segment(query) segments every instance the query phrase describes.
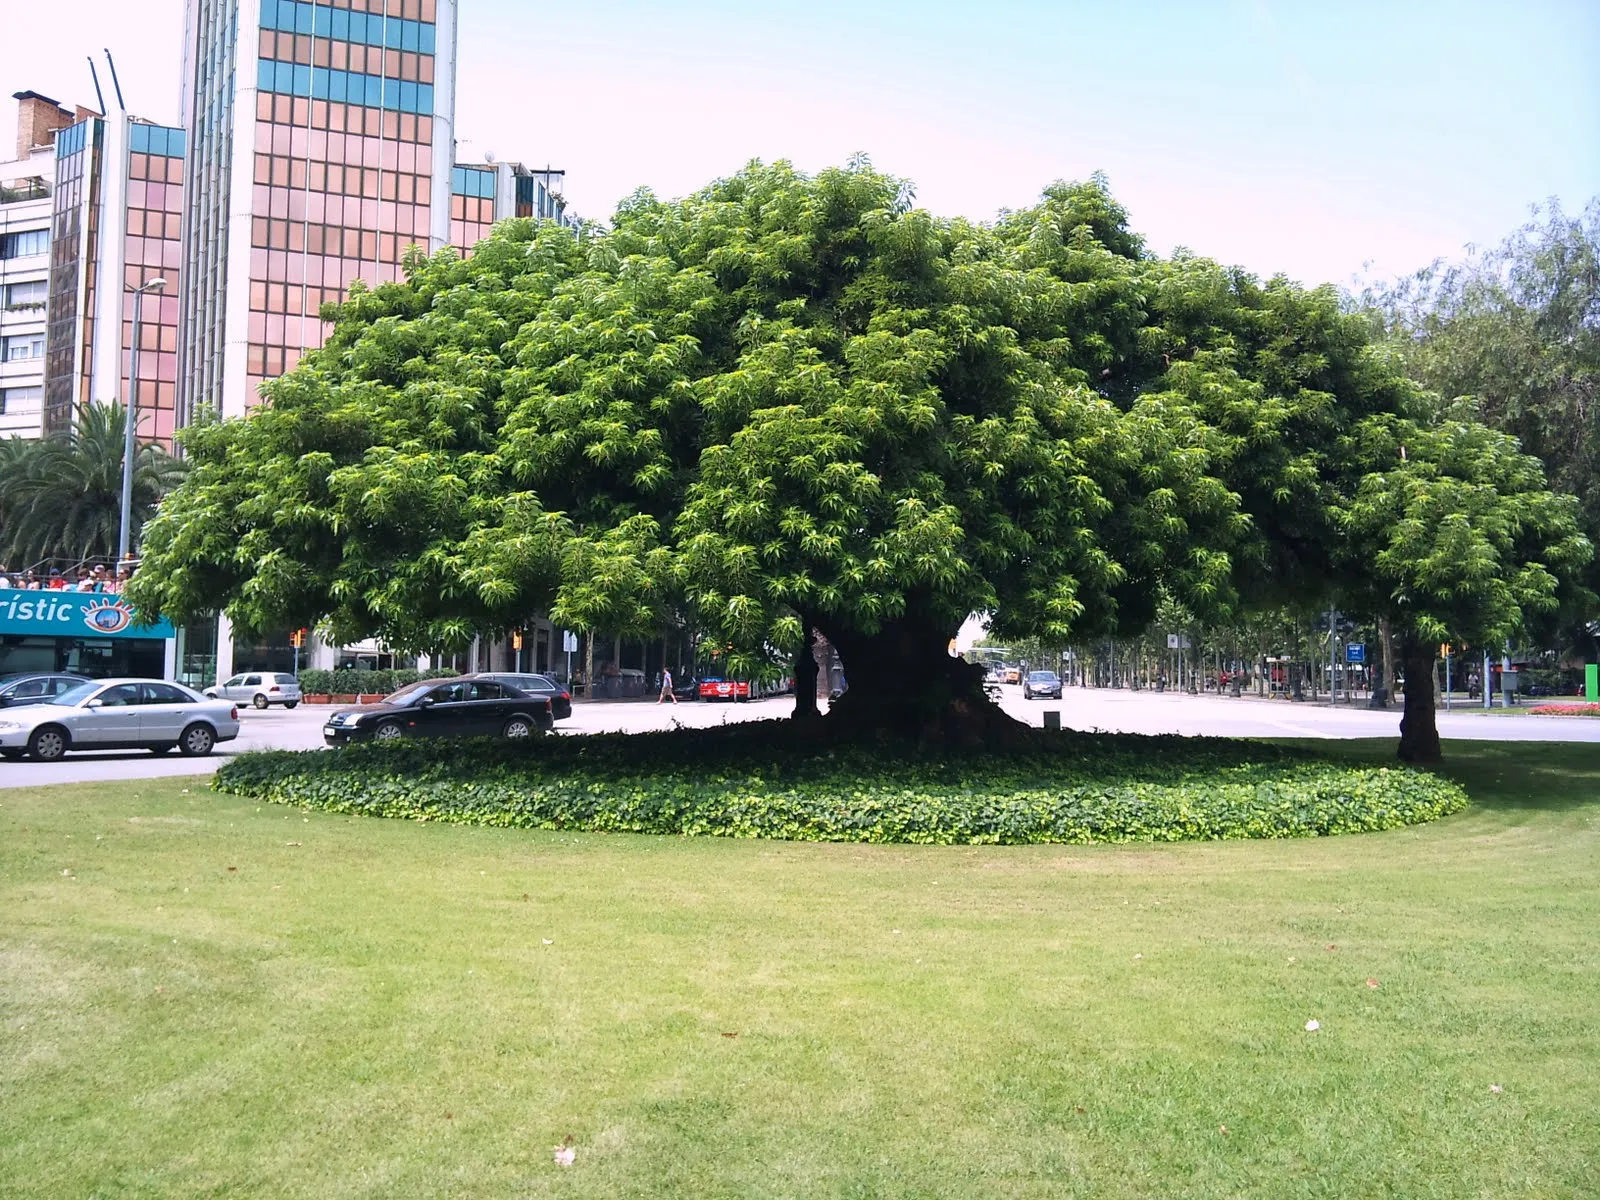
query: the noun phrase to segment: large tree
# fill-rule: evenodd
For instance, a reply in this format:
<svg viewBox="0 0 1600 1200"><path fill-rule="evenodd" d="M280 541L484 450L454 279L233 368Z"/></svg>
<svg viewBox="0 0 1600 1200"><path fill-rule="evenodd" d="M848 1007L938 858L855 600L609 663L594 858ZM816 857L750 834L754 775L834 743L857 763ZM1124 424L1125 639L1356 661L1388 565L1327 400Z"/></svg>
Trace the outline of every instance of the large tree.
<svg viewBox="0 0 1600 1200"><path fill-rule="evenodd" d="M336 310L329 344L268 389L268 403L250 419L200 428L188 444L194 472L148 532L146 569L132 594L141 607L183 617L226 600L233 617L255 627L325 622L336 639L374 634L419 651L510 626L538 607L580 628L643 629L681 605L739 661L802 648L814 630L839 649L851 687L837 718L853 728L981 737L1001 727L973 669L945 652L963 618L984 611L996 635L1061 639L1138 632L1165 595L1202 617L1333 587L1355 527L1343 512L1365 477L1394 463L1345 453L1366 420L1415 418L1415 389L1370 349L1364 323L1341 312L1336 293L1258 281L1200 259L1150 257L1100 180L1050 188L1039 205L986 227L913 209L905 186L860 162L808 179L784 164L753 166L681 202L635 194L603 232L508 221L466 261L449 252L410 261L406 281L356 293Z"/></svg>

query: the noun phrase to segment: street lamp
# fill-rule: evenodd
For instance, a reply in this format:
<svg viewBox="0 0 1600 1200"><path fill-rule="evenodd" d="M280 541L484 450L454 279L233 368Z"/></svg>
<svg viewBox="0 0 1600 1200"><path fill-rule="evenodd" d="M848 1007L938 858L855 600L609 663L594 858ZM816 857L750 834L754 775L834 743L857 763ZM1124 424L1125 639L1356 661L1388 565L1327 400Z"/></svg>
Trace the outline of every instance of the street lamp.
<svg viewBox="0 0 1600 1200"><path fill-rule="evenodd" d="M129 380L129 394L125 401L125 438L118 551L118 564L128 560L131 528L133 476L135 451L138 391L139 385L138 366L140 349L143 294L162 290L166 285L165 278L155 278L132 290L135 298Z"/></svg>

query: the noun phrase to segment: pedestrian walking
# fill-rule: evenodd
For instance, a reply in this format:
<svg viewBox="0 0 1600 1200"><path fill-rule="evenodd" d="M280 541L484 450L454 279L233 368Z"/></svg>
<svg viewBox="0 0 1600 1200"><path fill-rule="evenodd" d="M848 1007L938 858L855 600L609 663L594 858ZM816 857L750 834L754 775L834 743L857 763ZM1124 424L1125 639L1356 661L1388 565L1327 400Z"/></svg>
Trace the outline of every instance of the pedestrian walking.
<svg viewBox="0 0 1600 1200"><path fill-rule="evenodd" d="M658 705L664 701L670 698L673 704L677 704L678 700L673 689L673 680L670 670L664 668L661 674L661 681L660 692L658 696Z"/></svg>

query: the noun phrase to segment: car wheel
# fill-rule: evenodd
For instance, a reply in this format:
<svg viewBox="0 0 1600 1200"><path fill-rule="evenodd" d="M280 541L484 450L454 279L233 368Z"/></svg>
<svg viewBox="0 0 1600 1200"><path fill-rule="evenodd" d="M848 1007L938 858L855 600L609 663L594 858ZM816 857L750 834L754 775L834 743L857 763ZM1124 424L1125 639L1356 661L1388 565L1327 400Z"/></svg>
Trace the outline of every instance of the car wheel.
<svg viewBox="0 0 1600 1200"><path fill-rule="evenodd" d="M390 742L398 740L404 736L404 729L399 722L390 720L380 723L373 731L373 740L379 742Z"/></svg>
<svg viewBox="0 0 1600 1200"><path fill-rule="evenodd" d="M165 744L151 745L148 748L152 754L158 756L163 755L171 751L174 747L173 744Z"/></svg>
<svg viewBox="0 0 1600 1200"><path fill-rule="evenodd" d="M502 731L504 737L510 739L525 739L534 735L534 727L527 717L519 716L514 716L506 721Z"/></svg>
<svg viewBox="0 0 1600 1200"><path fill-rule="evenodd" d="M215 732L210 726L202 723L196 723L187 727L180 736L178 746L183 756L202 757L210 754L216 742Z"/></svg>
<svg viewBox="0 0 1600 1200"><path fill-rule="evenodd" d="M47 725L35 730L29 741L28 754L37 761L54 761L60 759L67 749L68 741L66 732L58 726Z"/></svg>
<svg viewBox="0 0 1600 1200"><path fill-rule="evenodd" d="M283 704L286 710L292 710L296 708L300 701L294 700L296 701L287 701Z"/></svg>
<svg viewBox="0 0 1600 1200"><path fill-rule="evenodd" d="M253 697L252 703L253 707L258 710L264 710L268 708L268 698L263 694L258 694Z"/></svg>

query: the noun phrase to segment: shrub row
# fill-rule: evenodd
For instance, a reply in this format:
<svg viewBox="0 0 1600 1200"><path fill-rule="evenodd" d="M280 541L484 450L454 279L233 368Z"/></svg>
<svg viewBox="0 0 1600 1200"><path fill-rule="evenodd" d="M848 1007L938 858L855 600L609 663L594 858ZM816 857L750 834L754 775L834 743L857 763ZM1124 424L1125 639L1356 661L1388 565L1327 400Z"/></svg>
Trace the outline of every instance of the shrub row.
<svg viewBox="0 0 1600 1200"><path fill-rule="evenodd" d="M345 669L339 670L303 669L298 676L302 690L305 694L388 694L420 679L452 676L457 673L449 669L421 671L405 669Z"/></svg>
<svg viewBox="0 0 1600 1200"><path fill-rule="evenodd" d="M1579 716L1600 717L1600 703L1571 703L1541 704L1527 710L1532 715Z"/></svg>
<svg viewBox="0 0 1600 1200"><path fill-rule="evenodd" d="M925 757L882 749L802 747L773 729L774 744L704 730L621 737L547 738L517 746L495 741L354 746L325 752L268 752L241 756L222 765L213 786L239 796L333 812L508 827L823 841L1003 844L1113 842L1311 836L1389 829L1442 817L1465 806L1465 793L1437 776L1398 767L1354 767L1315 756L1245 743L1115 735L1063 735L1059 743L1017 753Z"/></svg>

